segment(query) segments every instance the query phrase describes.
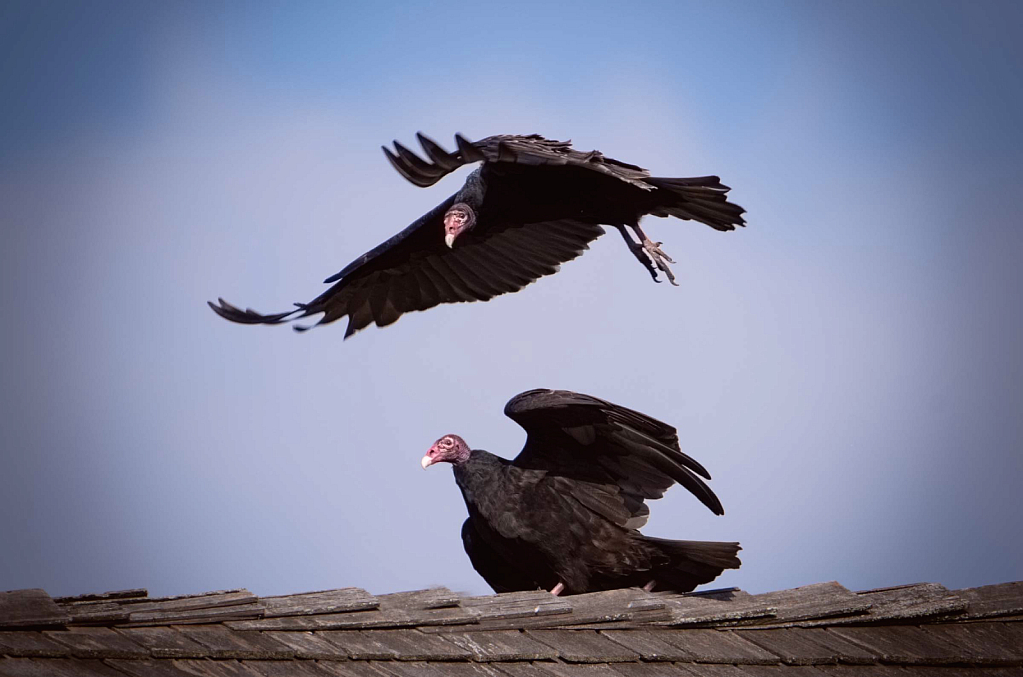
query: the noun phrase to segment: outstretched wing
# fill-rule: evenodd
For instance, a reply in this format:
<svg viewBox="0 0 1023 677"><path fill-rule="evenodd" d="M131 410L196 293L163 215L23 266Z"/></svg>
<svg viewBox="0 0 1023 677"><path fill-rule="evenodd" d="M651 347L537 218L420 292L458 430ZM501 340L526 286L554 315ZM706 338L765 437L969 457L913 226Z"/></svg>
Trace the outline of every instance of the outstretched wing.
<svg viewBox="0 0 1023 677"><path fill-rule="evenodd" d="M424 160L395 140L393 152L386 147L382 148L391 165L407 180L417 186L426 187L433 185L444 176L464 165L477 162L534 166L576 166L614 177L650 192L656 187L644 181L650 173L641 167L605 157L598 151L583 152L573 149L570 141L549 140L539 135L494 135L475 142L470 142L460 135L454 135L458 151L449 153L435 142L421 133L416 135L428 160Z"/></svg>
<svg viewBox="0 0 1023 677"><path fill-rule="evenodd" d="M489 175L513 176L521 182L539 181L531 186L532 202L547 209L552 201L543 199L544 188L554 186L561 203L574 204L572 194L582 188L588 198L577 206L585 209L601 223L612 224L624 219L623 223L629 223L645 214L699 221L719 231L728 231L744 225L743 208L727 200L729 189L717 176L680 178L652 177L646 169L606 157L598 151L581 152L572 148L570 142L550 140L538 135L495 135L473 143L456 134L457 152L449 153L423 134L417 133L427 160L421 158L398 142L394 140L395 153L384 146L384 153L394 168L411 183L424 187L432 185L449 173L466 164L482 161Z"/></svg>
<svg viewBox="0 0 1023 677"><path fill-rule="evenodd" d="M528 433L526 444L514 463L520 467L546 470L562 479L566 490L587 507L622 526L636 529L645 522L650 511L643 500L660 498L667 489L676 482L685 487L715 514L724 514L720 501L701 478L711 479L703 465L680 451L677 433L674 428L641 413L587 395L566 391L539 389L518 394L507 403L504 413L521 425Z"/></svg>
<svg viewBox="0 0 1023 677"><path fill-rule="evenodd" d="M443 242L443 215L455 200L452 196L398 234L358 258L337 274L325 280L331 287L313 300L287 312L263 315L251 309L243 310L221 299L209 305L220 317L243 324L277 324L322 313L317 325L330 323L345 317L349 318L345 339L374 322L381 327L391 324L406 312L426 309L445 303L484 301L501 294L517 291L540 277L557 272L561 263L574 259L587 249L589 243L605 232L602 227L589 221L562 219L530 223L502 222L464 234L455 248L448 248Z"/></svg>

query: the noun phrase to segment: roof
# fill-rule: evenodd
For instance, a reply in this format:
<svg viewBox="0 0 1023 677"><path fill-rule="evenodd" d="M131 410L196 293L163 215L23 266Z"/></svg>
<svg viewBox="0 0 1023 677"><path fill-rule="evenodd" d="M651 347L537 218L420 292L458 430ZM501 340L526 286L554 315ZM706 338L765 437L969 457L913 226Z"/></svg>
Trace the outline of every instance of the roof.
<svg viewBox="0 0 1023 677"><path fill-rule="evenodd" d="M141 589L53 599L40 588L0 593L0 676L148 677L211 676L217 677L434 675L508 677L647 677L690 674L735 677L755 675L904 675L1020 675L1023 664L1023 581L952 591L932 583L853 592L834 582L756 595L733 589L677 595L627 589L558 598L542 591L466 597L443 588L379 595L355 588L261 598L244 589L174 597L151 598Z"/></svg>

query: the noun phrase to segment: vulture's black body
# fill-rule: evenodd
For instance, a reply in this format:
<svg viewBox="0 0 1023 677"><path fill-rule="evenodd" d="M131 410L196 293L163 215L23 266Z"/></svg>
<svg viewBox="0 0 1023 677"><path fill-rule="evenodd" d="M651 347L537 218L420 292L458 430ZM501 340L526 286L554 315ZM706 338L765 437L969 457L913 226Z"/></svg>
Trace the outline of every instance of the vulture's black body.
<svg viewBox="0 0 1023 677"><path fill-rule="evenodd" d="M645 169L605 157L596 151L585 153L572 149L568 143L531 136L499 135L472 144L457 136L458 151L450 154L425 137L418 135L431 164L395 142L396 153L384 149L393 166L411 183L427 187L465 163L482 162L481 167L469 175L462 189L395 236L361 256L325 282L333 285L318 297L292 311L266 315L238 308L221 299L210 307L225 319L246 324L274 324L323 312L319 325L349 317L346 337L374 322L380 327L393 323L404 313L450 303L484 300L518 290L541 277L556 272L561 264L580 255L604 230L601 226L637 226L641 217L648 214L698 220L722 232L744 224L741 207L727 201L728 188L714 176L681 179L651 177ZM470 204L478 216L475 227L458 238L452 249L444 243L443 216L456 203ZM656 273L650 262L643 262L656 280Z"/></svg>
<svg viewBox="0 0 1023 677"><path fill-rule="evenodd" d="M686 487L716 514L723 514L720 502L699 476L710 478L703 467L680 451L675 429L640 413L589 396L565 391L535 390L518 395L509 402L505 411L530 433L524 449L513 462L481 450L473 450L467 461L454 466L454 475L470 514L462 529L463 543L475 569L497 592L553 588L560 582L567 594L646 585L654 581L657 590L689 591L716 578L725 568L738 568L738 543L675 541L645 537L638 530L649 514L643 499L657 499L676 481Z"/></svg>

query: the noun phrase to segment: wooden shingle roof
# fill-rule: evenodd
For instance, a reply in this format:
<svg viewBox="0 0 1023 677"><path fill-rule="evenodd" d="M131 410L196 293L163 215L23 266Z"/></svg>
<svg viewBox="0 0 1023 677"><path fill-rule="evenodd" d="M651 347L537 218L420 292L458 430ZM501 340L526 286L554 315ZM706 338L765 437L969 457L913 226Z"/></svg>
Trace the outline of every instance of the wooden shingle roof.
<svg viewBox="0 0 1023 677"><path fill-rule="evenodd" d="M472 597L439 588L377 596L356 588L263 598L243 590L151 599L143 589L53 599L40 589L0 593L0 675L7 677L198 677L337 676L646 677L665 675L758 676L847 676L1023 675L1023 582L952 591L932 583L853 592L834 582L757 595L733 589L678 595L628 589L561 598L541 591Z"/></svg>

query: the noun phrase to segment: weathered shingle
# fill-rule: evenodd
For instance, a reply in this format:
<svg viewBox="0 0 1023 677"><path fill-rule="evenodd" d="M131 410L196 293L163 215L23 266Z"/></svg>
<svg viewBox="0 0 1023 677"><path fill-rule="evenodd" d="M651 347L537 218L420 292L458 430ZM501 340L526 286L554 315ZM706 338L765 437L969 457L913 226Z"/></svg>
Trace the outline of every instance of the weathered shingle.
<svg viewBox="0 0 1023 677"><path fill-rule="evenodd" d="M68 647L72 656L80 658L148 658L150 654L148 650L123 635L108 628L96 627L74 627L66 630L56 631L44 631L44 635L58 643Z"/></svg>
<svg viewBox="0 0 1023 677"><path fill-rule="evenodd" d="M27 614L9 604L0 631L0 675L195 677L385 677L389 675L492 677L655 677L659 675L699 675L704 677L795 676L871 677L990 677L1023 674L1023 622L1018 583L953 592L935 584L920 584L853 593L834 582L756 596L730 589L694 595L660 594L631 589L557 598L542 591L465 598L444 588L376 596L352 588L262 599L245 590L152 599L139 590L48 600L40 590L17 596L38 608L56 608L64 626L39 625L40 613Z"/></svg>
<svg viewBox="0 0 1023 677"><path fill-rule="evenodd" d="M860 664L869 664L875 662L873 654L865 649L821 628L779 628L777 629L762 629L734 630L735 634L778 656L782 662L792 665L813 665L845 663Z"/></svg>
<svg viewBox="0 0 1023 677"><path fill-rule="evenodd" d="M330 664L325 664L314 661L297 660L299 661L241 661L242 665L264 677L335 677L340 674L349 677L355 674L349 671L343 672L330 671Z"/></svg>
<svg viewBox="0 0 1023 677"><path fill-rule="evenodd" d="M70 655L70 650L66 645L60 644L44 636L41 632L29 631L0 631L0 655L6 654L10 656L25 657L58 657Z"/></svg>
<svg viewBox="0 0 1023 677"><path fill-rule="evenodd" d="M267 631L262 634L290 647L295 653L296 657L302 659L316 659L336 660L347 657L345 651L336 644L325 639L321 633L306 631Z"/></svg>
<svg viewBox="0 0 1023 677"><path fill-rule="evenodd" d="M456 632L444 634L444 638L469 652L474 660L482 662L497 661L523 661L553 659L558 656L558 652L550 647L540 643L518 630L493 630L491 631Z"/></svg>
<svg viewBox="0 0 1023 677"><path fill-rule="evenodd" d="M378 608L380 604L376 597L359 588L344 588L332 590L283 596L260 598L265 608L264 618L287 616L305 616L317 614L369 610Z"/></svg>
<svg viewBox="0 0 1023 677"><path fill-rule="evenodd" d="M612 666L613 671L621 677L689 677L693 676L700 677L719 674L712 671L717 668L726 668L732 671L721 677L750 677L733 666L719 666L701 665L697 666L690 663L620 663Z"/></svg>
<svg viewBox="0 0 1023 677"><path fill-rule="evenodd" d="M186 637L172 627L162 626L157 627L117 628L116 631L138 644L146 648L154 658L202 658L209 655L208 648Z"/></svg>
<svg viewBox="0 0 1023 677"><path fill-rule="evenodd" d="M739 595L733 593L726 596L670 596L671 619L663 624L676 627L707 625L759 619L774 619L776 609L758 600L747 594Z"/></svg>
<svg viewBox="0 0 1023 677"><path fill-rule="evenodd" d="M871 605L864 616L835 620L830 624L852 624L877 623L893 621L917 621L960 613L968 607L965 600L940 585L931 583L918 584L860 592L856 595Z"/></svg>
<svg viewBox="0 0 1023 677"><path fill-rule="evenodd" d="M982 664L990 663L995 664L1023 665L1023 623L982 622L963 624L936 624L920 626L925 632L953 645L961 647L967 650L964 654L972 656L977 663Z"/></svg>
<svg viewBox="0 0 1023 677"><path fill-rule="evenodd" d="M976 657L972 651L950 643L934 634L926 632L919 627L911 626L866 626L856 627L829 628L828 631L872 651L881 663L945 665L970 664Z"/></svg>
<svg viewBox="0 0 1023 677"><path fill-rule="evenodd" d="M35 658L0 658L0 674L4 677L124 677L123 673L119 672L98 659L79 659L59 658L55 659Z"/></svg>
<svg viewBox="0 0 1023 677"><path fill-rule="evenodd" d="M829 582L805 586L792 589L755 595L752 601L774 609L774 618L769 622L772 624L805 622L809 620L830 619L853 616L867 612L871 607L871 602L862 598L836 582ZM756 621L745 621L739 624L751 623L760 624Z"/></svg>
<svg viewBox="0 0 1023 677"><path fill-rule="evenodd" d="M968 607L964 614L965 618L988 618L1015 615L1023 615L1023 581L1004 583L954 591L967 602Z"/></svg>
<svg viewBox="0 0 1023 677"><path fill-rule="evenodd" d="M340 647L352 660L392 659L396 660L419 661L436 660L440 661L459 660L468 660L471 656L470 652L436 635L427 635L416 630L400 629L383 630L345 631L326 631L318 633L324 638Z"/></svg>
<svg viewBox="0 0 1023 677"><path fill-rule="evenodd" d="M180 660L111 660L106 662L124 674L133 677L263 677L260 673L236 660L184 659Z"/></svg>
<svg viewBox="0 0 1023 677"><path fill-rule="evenodd" d="M68 614L58 607L44 590L38 589L26 589L0 593L0 628L7 627L48 627L66 625L70 620Z"/></svg>
<svg viewBox="0 0 1023 677"><path fill-rule="evenodd" d="M226 623L230 628L241 630L314 630L392 628L405 628L438 625L455 625L476 623L477 615L474 611L455 605L450 592L446 588L378 596L374 598L373 608L342 613L320 613L298 616L281 616L256 620Z"/></svg>
<svg viewBox="0 0 1023 677"><path fill-rule="evenodd" d="M615 670L612 666L604 664L598 665L588 665L572 664L553 663L549 664L544 664L540 667L547 675L551 675L555 677L621 677L621 673Z"/></svg>
<svg viewBox="0 0 1023 677"><path fill-rule="evenodd" d="M177 631L193 641L209 649L209 657L219 659L289 659L295 656L294 651L287 645L258 632L232 630L222 625L178 626Z"/></svg>
<svg viewBox="0 0 1023 677"><path fill-rule="evenodd" d="M552 673L540 666L549 665L548 663L538 662L529 663L531 662L514 661L500 664L496 668L490 664L480 664L494 669L503 677L551 677Z"/></svg>
<svg viewBox="0 0 1023 677"><path fill-rule="evenodd" d="M679 633L665 634L664 640L684 650L693 656L693 661L701 663L721 663L755 665L773 664L780 662L779 657L729 631L706 629L694 629Z"/></svg>
<svg viewBox="0 0 1023 677"><path fill-rule="evenodd" d="M591 630L563 630L543 629L526 631L529 637L556 650L562 660L573 663L622 662L640 660L640 654Z"/></svg>
<svg viewBox="0 0 1023 677"><path fill-rule="evenodd" d="M602 635L618 643L635 652L645 661L691 661L695 660L695 655L678 645L672 644L661 638L672 631L658 630L607 630L601 631Z"/></svg>

